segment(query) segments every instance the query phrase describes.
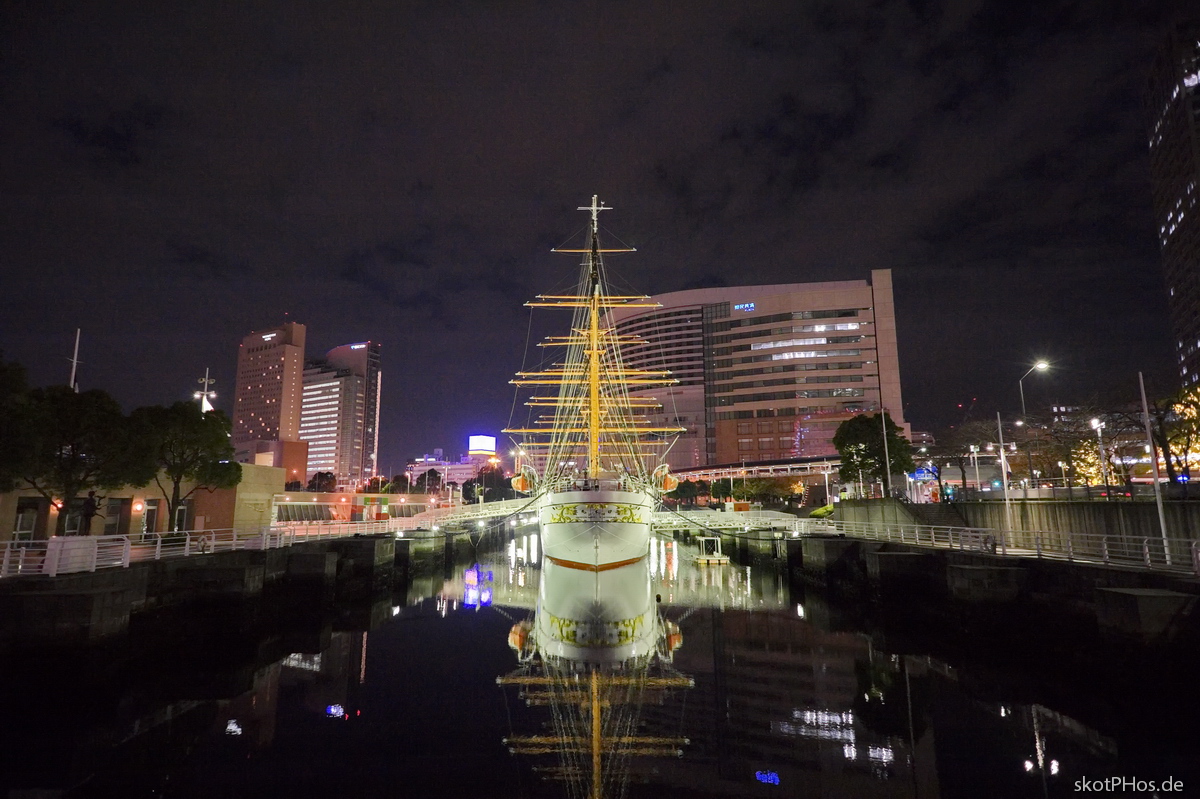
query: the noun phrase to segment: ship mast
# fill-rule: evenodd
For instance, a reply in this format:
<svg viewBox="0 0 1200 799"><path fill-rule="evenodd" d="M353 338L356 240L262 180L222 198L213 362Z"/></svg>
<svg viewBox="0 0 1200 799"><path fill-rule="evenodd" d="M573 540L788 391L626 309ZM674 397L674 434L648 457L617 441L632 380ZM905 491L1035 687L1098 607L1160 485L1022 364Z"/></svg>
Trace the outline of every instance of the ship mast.
<svg viewBox="0 0 1200 799"><path fill-rule="evenodd" d="M646 437L683 432L680 427L651 426L649 418L634 413L634 409L649 409L661 407L655 399L628 396L630 388L678 383L664 370L630 369L622 364L619 345L640 342L641 337L620 335L604 320L604 313L613 308L661 308L647 296L616 296L606 293L603 254L634 252L633 248L601 248L599 241L599 211L610 210L594 194L590 205L578 208L590 214L589 240L583 249L556 248L554 252L583 254L577 295L539 295L528 307L576 308L571 336L551 337L539 346L562 346L568 348L565 363L537 372L519 372L513 385L558 385L558 397L532 397L526 405L555 408L554 415L536 421L541 427L508 429L504 432L533 436L524 446L546 448L546 480L561 475L576 456L585 458L584 476L597 480L605 473L604 455L615 454L626 472L645 477L646 471L643 459L654 442ZM549 441L537 441L538 437L548 437Z"/></svg>
<svg viewBox="0 0 1200 799"><path fill-rule="evenodd" d="M598 272L599 254L598 229L598 214L602 207L598 204L598 195L593 195L593 200L590 208L592 224L589 278L592 284L592 288L589 309L589 339L587 352L588 360L589 392L588 415L589 425L587 477L595 479L600 477L600 419L601 415L600 398L600 361L603 351L600 347L599 317L600 313L600 284Z"/></svg>

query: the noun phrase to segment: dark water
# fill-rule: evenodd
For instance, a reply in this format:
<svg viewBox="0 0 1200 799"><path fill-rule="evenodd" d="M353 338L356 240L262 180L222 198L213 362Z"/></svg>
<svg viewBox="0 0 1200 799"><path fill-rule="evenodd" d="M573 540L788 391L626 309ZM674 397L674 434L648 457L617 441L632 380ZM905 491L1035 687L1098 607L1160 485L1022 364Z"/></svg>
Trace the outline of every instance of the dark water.
<svg viewBox="0 0 1200 799"><path fill-rule="evenodd" d="M1082 792L1080 781L1117 777L1182 785L1159 796L1200 796L1197 659L1188 641L1160 649L1106 639L1075 615L1017 606L987 611L903 598L835 597L790 584L783 570L737 566L697 571L660 546L653 579L665 618L678 623L683 640L664 670L691 678L695 686L648 692L636 713L638 735L688 739L679 757L634 756L605 796L971 797L1154 796L1148 785ZM510 754L503 739L553 734L553 707L525 705L518 687L496 685L518 665L507 641L510 628L533 611L538 571L501 553L480 553L487 606L480 607L466 582L467 562L435 575L416 575L393 592L334 600L308 588L284 587L249 605L211 605L135 617L129 637L92 652L4 654L0 787L8 797L295 797L586 796L587 779L555 773L561 762L556 754Z"/></svg>

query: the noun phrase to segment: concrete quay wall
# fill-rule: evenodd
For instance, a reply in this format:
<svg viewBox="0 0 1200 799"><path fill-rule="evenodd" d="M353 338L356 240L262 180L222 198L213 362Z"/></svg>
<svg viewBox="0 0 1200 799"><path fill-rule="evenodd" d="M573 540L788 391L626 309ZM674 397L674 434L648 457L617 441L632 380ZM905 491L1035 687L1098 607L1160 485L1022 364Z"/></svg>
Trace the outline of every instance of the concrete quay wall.
<svg viewBox="0 0 1200 799"><path fill-rule="evenodd" d="M130 564L129 568L114 568L56 576L32 575L7 578L0 583L0 645L30 646L43 645L68 646L92 643L127 632L132 614L181 605L196 601L240 601L260 597L269 587L285 583L314 586L320 593L348 597L367 595L395 580L398 551L395 538L386 534L301 543L281 549L222 552ZM423 545L405 541L399 549L405 559L411 546ZM440 541L428 544L441 555Z"/></svg>
<svg viewBox="0 0 1200 799"><path fill-rule="evenodd" d="M1001 607L1011 603L1031 604L1048 610L1093 616L1100 627L1119 634L1148 640L1163 637L1198 621L1193 616L1200 601L1200 579L1184 575L1115 566L1033 558L1000 557L981 552L946 550L838 536L814 536L788 540L789 565L795 575L812 585L844 591L874 601L949 601L966 605Z"/></svg>

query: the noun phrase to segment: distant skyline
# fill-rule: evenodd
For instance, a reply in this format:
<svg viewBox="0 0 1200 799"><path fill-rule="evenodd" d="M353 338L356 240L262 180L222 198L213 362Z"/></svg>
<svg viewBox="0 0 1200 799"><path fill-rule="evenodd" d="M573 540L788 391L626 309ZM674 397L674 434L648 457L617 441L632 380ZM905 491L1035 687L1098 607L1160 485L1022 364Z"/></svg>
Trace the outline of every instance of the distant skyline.
<svg viewBox="0 0 1200 799"><path fill-rule="evenodd" d="M623 286L649 295L692 287L862 279L874 268L893 269L905 414L917 429L934 429L962 418L956 404L978 397L977 415L1018 410L1017 379L1040 357L1054 368L1023 382L1030 411L1104 392L1134 395L1139 368L1168 386L1174 370L1161 263L1152 213L1143 89L1173 6L1167 3L845 2L689 3L684 14L640 2L362 3L351 6L270 1L239 7L200 1L181 7L138 0L117 4L7 5L0 12L0 246L0 350L29 369L33 384L66 383L75 328L82 327L79 383L111 392L127 408L190 399L207 367L215 378L216 407L231 411L238 342L251 331L293 321L307 325L309 356L368 338L382 343L381 467L440 448L457 454L471 433L500 434L514 405L510 377L542 334L562 331L566 319L528 313L524 301L571 283L575 261L548 253L585 224L576 209L595 193L613 207L603 226L639 252L609 260Z"/></svg>

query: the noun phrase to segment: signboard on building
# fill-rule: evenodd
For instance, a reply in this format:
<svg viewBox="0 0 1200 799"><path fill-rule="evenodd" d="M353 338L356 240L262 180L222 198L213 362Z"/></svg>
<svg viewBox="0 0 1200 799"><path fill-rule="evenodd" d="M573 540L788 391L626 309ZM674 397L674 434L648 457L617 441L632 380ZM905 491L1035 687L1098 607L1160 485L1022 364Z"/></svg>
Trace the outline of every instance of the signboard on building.
<svg viewBox="0 0 1200 799"><path fill-rule="evenodd" d="M468 445L468 453L471 455L495 455L496 449L496 437L483 435L470 435Z"/></svg>

